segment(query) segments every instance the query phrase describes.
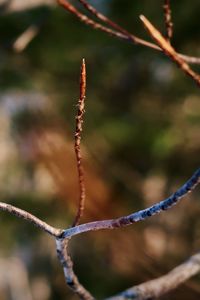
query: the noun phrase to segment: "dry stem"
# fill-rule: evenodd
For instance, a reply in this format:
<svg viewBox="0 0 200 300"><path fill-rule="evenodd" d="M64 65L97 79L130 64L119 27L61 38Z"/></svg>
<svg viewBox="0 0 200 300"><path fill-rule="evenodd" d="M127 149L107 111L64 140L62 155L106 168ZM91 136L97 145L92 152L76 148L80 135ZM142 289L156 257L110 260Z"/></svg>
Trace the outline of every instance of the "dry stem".
<svg viewBox="0 0 200 300"><path fill-rule="evenodd" d="M85 111L84 106L85 108L86 87L86 68L85 61L83 58L82 63L80 77L80 97L78 103L78 111L76 119L75 143L75 145L74 145L76 157L78 174L80 193L78 210L74 221L73 226L76 226L78 224L83 213L85 201L85 188L84 175L84 171L82 163L82 158L80 145L81 143L81 138L83 119L84 113Z"/></svg>
<svg viewBox="0 0 200 300"><path fill-rule="evenodd" d="M141 15L140 18L143 23L145 27L152 37L157 43L166 55L170 57L184 72L188 75L200 86L200 75L194 72L185 61L186 60L182 59L171 45L162 35L150 22L145 16Z"/></svg>
<svg viewBox="0 0 200 300"><path fill-rule="evenodd" d="M95 29L100 29L100 30L105 32L111 35L116 36L119 38L127 40L128 39L127 36L109 28L104 26L99 23L94 21L86 16L86 15L82 13L78 10L71 4L68 1L64 0L57 0L58 4L79 18L81 21Z"/></svg>
<svg viewBox="0 0 200 300"><path fill-rule="evenodd" d="M70 4L69 1L65 0L57 0L57 3L65 9L76 16L79 20L95 29L98 29L120 39L128 41L135 44L141 45L157 50L161 51L162 49L157 45L140 38L135 35L132 34L105 16L97 11L96 9L85 0L78 0L84 7L98 19L108 25L109 26L105 26L99 23L94 21L90 18L76 9L74 5ZM184 59L187 63L196 64L200 64L200 58L198 57L189 56L178 53L177 53L180 58Z"/></svg>
<svg viewBox="0 0 200 300"><path fill-rule="evenodd" d="M164 4L163 7L164 11L164 15L166 31L166 36L169 41L170 41L173 35L173 29L172 14L170 6L171 6L170 4L170 0L164 0Z"/></svg>

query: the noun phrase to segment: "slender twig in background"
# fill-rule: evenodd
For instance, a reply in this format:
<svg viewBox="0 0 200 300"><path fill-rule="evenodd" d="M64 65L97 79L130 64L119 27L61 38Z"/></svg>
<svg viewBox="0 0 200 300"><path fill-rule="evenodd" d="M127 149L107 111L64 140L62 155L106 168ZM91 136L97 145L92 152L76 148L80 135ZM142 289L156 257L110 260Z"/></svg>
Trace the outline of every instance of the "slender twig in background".
<svg viewBox="0 0 200 300"><path fill-rule="evenodd" d="M16 207L6 203L0 202L0 210L5 211L9 213L25 220L33 224L42 230L55 237L59 237L61 234L63 230L55 228L55 227L49 225L43 221L36 217L30 213L24 210L20 209Z"/></svg>
<svg viewBox="0 0 200 300"><path fill-rule="evenodd" d="M13 49L18 53L22 52L37 35L39 31L39 27L35 25L32 25L26 29L15 41L13 45Z"/></svg>
<svg viewBox="0 0 200 300"><path fill-rule="evenodd" d="M73 263L70 256L68 252L68 249L69 239L56 239L56 243L57 255L60 262L63 268L64 274L65 279L67 284L80 298L80 299L87 300L94 300L94 298L80 283L78 279L73 270Z"/></svg>
<svg viewBox="0 0 200 300"><path fill-rule="evenodd" d="M200 75L194 72L189 66L184 59L183 59L179 56L175 50L171 45L162 35L150 22L145 16L141 15L140 18L143 23L145 27L152 37L157 43L166 55L170 57L184 72L188 75L200 86Z"/></svg>
<svg viewBox="0 0 200 300"><path fill-rule="evenodd" d="M82 158L80 145L81 143L81 137L83 121L83 118L85 110L86 85L86 66L84 58L82 61L80 76L80 95L78 103L78 112L76 118L76 122L75 141L75 145L74 145L76 157L77 167L78 172L79 186L80 192L78 209L73 225L74 226L78 225L83 213L85 201L85 188L84 175L84 171L82 163Z"/></svg>
<svg viewBox="0 0 200 300"><path fill-rule="evenodd" d="M136 222L144 220L150 217L163 211L167 210L177 203L180 199L188 194L192 190L200 183L200 167L192 176L187 182L168 198L150 207L143 210L138 211L127 216L125 216L115 219L99 221L82 224L78 226L67 229L63 231L62 236L67 238L83 233L83 232L94 231L105 229L113 229L130 225Z"/></svg>
<svg viewBox="0 0 200 300"><path fill-rule="evenodd" d="M78 0L83 6L98 19L106 24L109 25L105 26L93 20L84 14L79 11L75 6L71 4L66 0L57 0L57 3L65 9L76 16L79 20L95 29L98 29L111 35L123 40L125 40L135 44L141 45L157 50L161 51L162 49L157 45L140 38L135 35L132 34L114 22L112 21L101 13L98 12L94 7L89 4L88 4L86 0ZM200 58L198 57L189 56L178 53L176 54L183 59L188 63L193 64L200 64ZM107 27L109 26L113 28L112 30L111 28Z"/></svg>
<svg viewBox="0 0 200 300"><path fill-rule="evenodd" d="M200 253L197 253L189 258L188 260L172 270L165 275L158 278L154 279L133 287L115 296L105 299L108 300L125 300L129 299L139 300L156 299L168 293L176 288L190 278L200 272Z"/></svg>
<svg viewBox="0 0 200 300"><path fill-rule="evenodd" d="M164 11L164 15L166 31L166 36L169 41L170 41L173 35L173 25L172 18L171 5L170 0L164 0L164 4L163 7Z"/></svg>

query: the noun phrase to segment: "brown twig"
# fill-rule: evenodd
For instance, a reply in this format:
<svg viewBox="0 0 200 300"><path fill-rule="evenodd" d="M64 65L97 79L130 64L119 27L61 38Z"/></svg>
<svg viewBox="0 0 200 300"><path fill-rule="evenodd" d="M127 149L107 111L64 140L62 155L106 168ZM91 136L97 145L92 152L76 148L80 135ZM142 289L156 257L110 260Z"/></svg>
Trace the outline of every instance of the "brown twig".
<svg viewBox="0 0 200 300"><path fill-rule="evenodd" d="M105 299L108 300L124 300L129 299L139 300L156 299L168 293L176 288L192 277L200 272L200 252L198 254L191 256L187 261L175 268L165 275L150 281L141 284L133 287L115 296Z"/></svg>
<svg viewBox="0 0 200 300"><path fill-rule="evenodd" d="M123 39L127 40L128 38L127 36L111 29L104 26L99 23L94 21L86 16L86 15L82 13L78 10L71 4L66 0L57 0L58 4L73 14L77 17L83 22L87 25L88 25L95 29L98 29L109 34L117 37Z"/></svg>
<svg viewBox="0 0 200 300"><path fill-rule="evenodd" d="M166 31L166 36L169 41L170 41L173 35L173 27L172 16L171 7L170 7L171 5L170 0L164 0L164 4L163 7L164 11L164 15Z"/></svg>
<svg viewBox="0 0 200 300"><path fill-rule="evenodd" d="M200 75L194 72L185 61L185 60L180 57L175 50L171 45L162 35L150 22L145 16L141 15L140 18L143 23L145 27L152 37L160 47L166 55L170 57L184 72L188 75L200 86Z"/></svg>
<svg viewBox="0 0 200 300"><path fill-rule="evenodd" d="M84 175L84 171L82 163L82 158L80 145L81 143L81 138L83 119L85 109L86 85L86 66L84 58L82 61L80 76L80 95L78 103L78 111L76 119L75 143L75 145L74 145L76 157L78 174L79 184L80 193L79 200L79 204L78 209L73 225L74 226L78 225L83 213L85 201L85 188Z"/></svg>
<svg viewBox="0 0 200 300"><path fill-rule="evenodd" d="M137 37L134 35L130 33L125 29L121 27L121 26L114 22L104 15L98 11L90 4L87 1L83 0L78 0L88 11L98 19L114 29L119 32L130 38L132 41L136 43L137 41Z"/></svg>
<svg viewBox="0 0 200 300"><path fill-rule="evenodd" d="M75 293L83 300L93 300L95 299L80 283L78 279L73 270L73 263L70 256L68 252L68 249L69 239L56 239L56 243L57 255L60 262L63 268L64 274L65 279L67 284L73 291Z"/></svg>
<svg viewBox="0 0 200 300"><path fill-rule="evenodd" d="M82 13L66 0L57 0L57 3L65 9L74 15L81 21L87 25L90 26L95 29L98 29L104 32L120 39L125 40L132 43L145 46L153 49L161 51L162 50L159 46L155 44L140 38L135 35L132 34L102 14L97 11L94 7L87 3L87 1L83 0L77 0L82 3L81 4L85 5L83 6L98 19L102 21L106 24L109 25L105 26L99 23L94 21L90 18L84 14ZM187 63L194 64L200 64L200 58L198 57L188 56L183 54L177 53L180 58L184 59ZM109 26L111 27L115 29L114 30L108 27Z"/></svg>

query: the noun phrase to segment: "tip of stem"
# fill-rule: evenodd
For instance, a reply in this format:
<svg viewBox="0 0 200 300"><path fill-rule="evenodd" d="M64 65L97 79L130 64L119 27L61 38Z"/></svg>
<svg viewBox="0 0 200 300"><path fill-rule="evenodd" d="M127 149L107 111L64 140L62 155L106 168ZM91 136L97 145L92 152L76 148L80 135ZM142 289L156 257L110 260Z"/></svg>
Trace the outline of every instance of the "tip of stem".
<svg viewBox="0 0 200 300"><path fill-rule="evenodd" d="M140 14L142 15L139 16L140 20L144 21L144 19L146 19L144 15Z"/></svg>

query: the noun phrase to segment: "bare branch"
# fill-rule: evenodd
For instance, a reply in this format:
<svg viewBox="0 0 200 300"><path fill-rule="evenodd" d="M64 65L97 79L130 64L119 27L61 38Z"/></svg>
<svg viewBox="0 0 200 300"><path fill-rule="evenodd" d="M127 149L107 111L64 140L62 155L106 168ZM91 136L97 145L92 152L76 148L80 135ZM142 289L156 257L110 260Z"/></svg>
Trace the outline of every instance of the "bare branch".
<svg viewBox="0 0 200 300"><path fill-rule="evenodd" d="M0 210L8 212L11 214L23 219L33 224L38 227L42 230L55 237L59 237L61 235L62 231L61 229L58 229L49 225L43 221L31 214L26 211L23 210L11 205L6 203L0 202Z"/></svg>
<svg viewBox="0 0 200 300"><path fill-rule="evenodd" d="M173 35L173 29L172 14L170 4L170 0L164 0L164 4L163 7L164 11L164 15L166 31L166 36L169 41L170 41Z"/></svg>
<svg viewBox="0 0 200 300"><path fill-rule="evenodd" d="M137 37L130 33L128 31L117 24L104 15L98 11L90 4L87 1L83 0L78 0L88 11L98 19L114 29L120 33L121 33L128 37L134 42L136 43L137 41Z"/></svg>
<svg viewBox="0 0 200 300"><path fill-rule="evenodd" d="M114 30L97 22L93 21L93 20L82 13L66 0L57 0L57 3L65 9L76 16L79 20L95 29L98 29L111 35L120 39L125 40L132 43L145 46L153 49L161 51L162 49L157 45L140 38L135 35L132 34L105 16L101 13L98 12L94 7L89 4L88 4L86 0L78 0L84 7L98 19L102 21L109 26L113 28L114 28ZM191 64L200 64L200 58L198 57L189 56L178 53L178 56L183 59L187 62Z"/></svg>
<svg viewBox="0 0 200 300"><path fill-rule="evenodd" d="M145 27L152 37L162 49L164 53L172 59L184 72L188 75L200 86L200 75L194 72L185 61L185 60L180 57L175 50L171 45L161 34L149 21L147 18L142 15L141 14L140 18L143 23Z"/></svg>
<svg viewBox="0 0 200 300"><path fill-rule="evenodd" d="M165 275L150 281L141 284L133 287L115 296L105 299L108 300L124 300L129 299L140 300L155 299L168 293L176 288L192 277L200 272L200 252L198 254L191 256L187 261L175 268Z"/></svg>
<svg viewBox="0 0 200 300"><path fill-rule="evenodd" d="M75 143L75 145L74 145L76 157L78 174L80 193L79 200L79 204L77 214L74 221L73 226L74 226L78 225L83 213L85 201L85 188L84 175L84 171L82 163L82 158L80 145L81 143L81 138L83 119L84 113L85 111L84 106L85 108L86 87L86 69L85 60L83 59L82 61L80 77L80 95L78 103L78 111L76 119Z"/></svg>
<svg viewBox="0 0 200 300"><path fill-rule="evenodd" d="M65 279L68 286L83 300L93 300L95 299L80 283L78 279L73 270L73 263L68 253L68 247L69 239L56 239L56 245L58 258L63 268Z"/></svg>
<svg viewBox="0 0 200 300"><path fill-rule="evenodd" d="M67 229L62 233L62 238L66 237L68 238L80 234L84 232L95 231L105 229L113 229L130 225L136 222L144 220L150 217L163 211L167 210L177 203L180 199L188 194L192 190L200 183L200 167L185 184L176 191L176 192L166 199L150 207L131 214L127 216L125 216L115 219L99 221L82 224L78 226Z"/></svg>
<svg viewBox="0 0 200 300"><path fill-rule="evenodd" d="M91 231L103 229L112 229L132 224L138 221L143 220L163 210L166 210L176 203L182 197L191 191L200 181L200 168L194 174L178 191L168 198L153 206L144 210L132 214L128 216L117 219L88 223L64 230L54 228L31 214L25 211L8 204L0 202L0 210L6 211L33 224L56 238L56 241L58 257L63 267L66 281L67 283L74 292L79 295L80 299L87 300L94 300L94 298L79 282L73 271L73 265L70 257L68 253L68 242L70 237L87 231ZM165 276L150 282L142 284L134 288L127 291L122 294L123 298L113 298L113 300L118 300L127 299L128 295L130 300L131 298L130 293L137 292L138 297L151 293L154 295L161 295L163 289L163 294L174 288L198 272L200 268L200 253L198 257L194 256L190 260ZM176 284L173 285L174 281L169 282L166 278L166 276L173 276L174 280L176 279ZM145 298L133 298L136 299L147 299ZM169 283L164 285L165 281ZM181 276L177 276L179 272ZM156 285L158 289L154 289Z"/></svg>
<svg viewBox="0 0 200 300"><path fill-rule="evenodd" d="M87 25L88 25L95 29L100 29L100 30L109 34L117 37L123 39L127 40L128 38L127 36L111 29L100 24L101 23L96 22L89 18L84 14L79 11L71 4L66 0L57 0L58 4L63 7L67 10L73 14L77 17L83 22Z"/></svg>

